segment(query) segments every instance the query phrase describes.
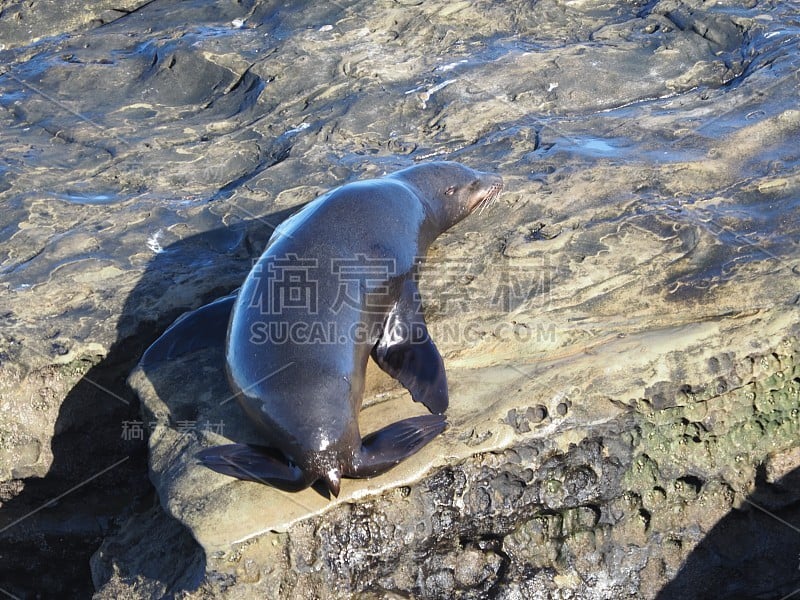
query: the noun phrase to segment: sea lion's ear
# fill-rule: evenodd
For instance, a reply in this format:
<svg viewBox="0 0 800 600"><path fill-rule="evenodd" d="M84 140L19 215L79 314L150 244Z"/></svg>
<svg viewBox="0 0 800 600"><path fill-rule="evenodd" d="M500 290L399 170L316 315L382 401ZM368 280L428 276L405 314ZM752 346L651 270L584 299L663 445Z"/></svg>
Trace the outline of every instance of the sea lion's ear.
<svg viewBox="0 0 800 600"><path fill-rule="evenodd" d="M385 321L383 335L372 351L372 357L383 370L396 379L410 392L413 400L421 403L433 413L440 414L446 410L449 402L446 375L442 358L428 332L421 309L418 289L415 282L407 280L404 284L400 297Z"/></svg>
<svg viewBox="0 0 800 600"><path fill-rule="evenodd" d="M144 367L170 360L182 355L205 348L214 347L224 348L230 314L237 296L238 291L182 315L146 350L141 359L140 364Z"/></svg>
<svg viewBox="0 0 800 600"><path fill-rule="evenodd" d="M196 455L200 463L206 467L219 473L243 480L267 484L282 490L293 492L307 488L313 481L298 467L289 463L285 457L278 451L272 448L261 446L242 444L230 444L221 446L211 447L203 450Z"/></svg>
<svg viewBox="0 0 800 600"><path fill-rule="evenodd" d="M446 428L446 421L443 415L423 415L402 420L386 427L363 438L361 451L354 459L353 464L345 467L345 474L350 477L361 478L377 476L387 471L397 464L418 451Z"/></svg>

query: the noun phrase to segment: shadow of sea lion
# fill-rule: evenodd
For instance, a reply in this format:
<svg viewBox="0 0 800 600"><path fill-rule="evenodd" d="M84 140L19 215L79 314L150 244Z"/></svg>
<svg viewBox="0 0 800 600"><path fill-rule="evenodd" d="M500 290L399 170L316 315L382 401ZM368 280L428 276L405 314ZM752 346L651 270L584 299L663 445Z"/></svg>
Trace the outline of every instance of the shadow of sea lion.
<svg viewBox="0 0 800 600"><path fill-rule="evenodd" d="M126 378L145 350L178 315L238 288L251 268L253 258L259 256L274 227L300 207L293 207L257 219L220 227L180 240L156 254L126 300L116 327L118 337L103 360L93 365L65 397L60 408L51 445L54 460L46 476L23 479L23 490L15 495L13 489L0 489L0 498L11 497L0 505L0 589L18 598L87 597L94 591L89 559L107 535L133 515L150 510L158 501L148 478L146 431L137 399L126 384ZM142 573L120 573L121 578L140 576L160 583L173 593L198 587L205 571L205 556L184 527L166 516L170 529L159 541L170 560L138 560Z"/></svg>

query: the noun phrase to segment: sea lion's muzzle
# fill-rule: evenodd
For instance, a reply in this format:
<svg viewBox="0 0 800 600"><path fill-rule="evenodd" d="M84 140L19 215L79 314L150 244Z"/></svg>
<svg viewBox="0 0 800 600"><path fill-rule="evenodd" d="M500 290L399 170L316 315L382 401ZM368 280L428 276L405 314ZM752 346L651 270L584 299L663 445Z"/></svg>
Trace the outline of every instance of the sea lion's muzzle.
<svg viewBox="0 0 800 600"><path fill-rule="evenodd" d="M474 195L470 202L468 209L470 213L474 212L477 208L481 212L496 200L503 189L504 185L502 178L494 175L488 176L486 177L491 177L491 182L488 188Z"/></svg>

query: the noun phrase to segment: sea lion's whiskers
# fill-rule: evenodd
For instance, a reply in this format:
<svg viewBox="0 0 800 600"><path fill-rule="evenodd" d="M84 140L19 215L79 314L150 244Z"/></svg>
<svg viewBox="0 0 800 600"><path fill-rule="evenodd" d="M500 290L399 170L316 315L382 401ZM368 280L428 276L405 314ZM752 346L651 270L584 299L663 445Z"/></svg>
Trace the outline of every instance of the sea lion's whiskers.
<svg viewBox="0 0 800 600"><path fill-rule="evenodd" d="M503 188L502 184L493 184L490 188L486 195L479 204L479 215L483 213L484 209L485 209L496 201L499 195Z"/></svg>

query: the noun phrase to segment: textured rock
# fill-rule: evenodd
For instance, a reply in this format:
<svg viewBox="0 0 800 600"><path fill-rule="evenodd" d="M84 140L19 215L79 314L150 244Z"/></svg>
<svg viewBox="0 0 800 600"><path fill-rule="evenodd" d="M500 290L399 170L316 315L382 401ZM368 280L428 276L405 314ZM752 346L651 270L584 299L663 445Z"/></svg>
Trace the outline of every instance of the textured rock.
<svg viewBox="0 0 800 600"><path fill-rule="evenodd" d="M795 540L760 507L793 523L797 400L798 155L796 2L568 2L545 0L536 3L390 2L321 5L199 2L74 5L6 2L0 14L0 202L0 274L2 281L0 345L0 587L16 595L87 595L89 553L106 537L92 570L100 597L154 597L180 590L198 597L369 595L540 597L686 596L689 589L781 597L797 588ZM208 408L226 394L213 351L130 378L144 409L123 383L145 346L176 316L238 286L273 227L299 205L332 186L440 156L502 173L508 187L495 206L444 235L432 250L422 283L430 329L445 358L452 386L449 430L416 460L372 482L346 481L341 501L329 503L310 493L289 497L199 470L190 459L195 448L215 440L214 423L225 437L250 435L235 406ZM371 376L363 429L417 409L391 381ZM134 496L148 497L143 452L147 437L151 474L162 508L130 509ZM728 550L766 530L738 559ZM165 540L179 540L171 556Z"/></svg>

